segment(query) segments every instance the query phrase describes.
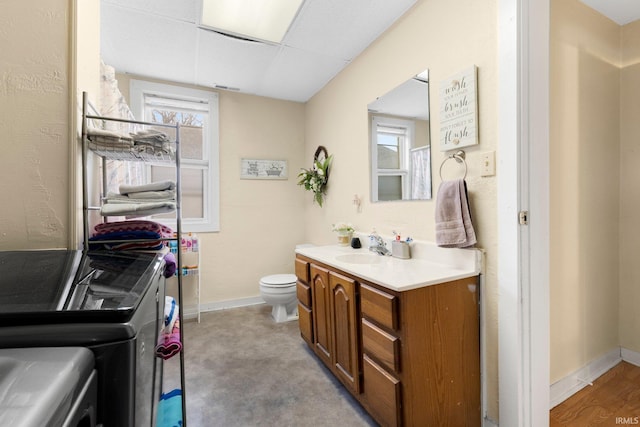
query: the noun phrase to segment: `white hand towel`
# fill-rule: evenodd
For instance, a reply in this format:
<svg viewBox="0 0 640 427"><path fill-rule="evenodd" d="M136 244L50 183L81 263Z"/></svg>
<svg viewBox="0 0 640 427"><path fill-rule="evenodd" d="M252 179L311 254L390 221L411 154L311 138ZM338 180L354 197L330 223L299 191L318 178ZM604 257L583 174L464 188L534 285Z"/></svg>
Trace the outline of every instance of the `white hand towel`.
<svg viewBox="0 0 640 427"><path fill-rule="evenodd" d="M107 203L101 206L101 216L125 216L128 218L136 218L165 213L169 213L175 211L177 205L173 202L151 202L147 203Z"/></svg>
<svg viewBox="0 0 640 427"><path fill-rule="evenodd" d="M166 180L168 181L161 181L153 182L148 184L136 185L120 185L119 190L120 194L125 194L141 192L153 191L174 190L176 186L174 181Z"/></svg>
<svg viewBox="0 0 640 427"><path fill-rule="evenodd" d="M460 248L472 246L476 243L476 237L471 218L468 202L466 187L466 182L462 179L451 181L444 181L440 184L436 200L436 210L435 214L436 226L436 242L438 246L445 247L456 247Z"/></svg>

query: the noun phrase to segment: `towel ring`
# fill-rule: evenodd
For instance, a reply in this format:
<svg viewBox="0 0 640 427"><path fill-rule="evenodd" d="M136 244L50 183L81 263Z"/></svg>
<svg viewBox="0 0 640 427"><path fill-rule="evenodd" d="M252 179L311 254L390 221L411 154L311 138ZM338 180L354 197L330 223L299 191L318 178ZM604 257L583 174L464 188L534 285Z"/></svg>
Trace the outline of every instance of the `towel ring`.
<svg viewBox="0 0 640 427"><path fill-rule="evenodd" d="M444 165L447 161L451 159L455 159L457 163L462 163L464 166L464 175L462 179L465 179L467 174L467 164L465 160L466 156L466 153L462 150L460 150L450 155L445 158L441 164L439 171L439 173L441 180L443 180L442 175L442 169Z"/></svg>

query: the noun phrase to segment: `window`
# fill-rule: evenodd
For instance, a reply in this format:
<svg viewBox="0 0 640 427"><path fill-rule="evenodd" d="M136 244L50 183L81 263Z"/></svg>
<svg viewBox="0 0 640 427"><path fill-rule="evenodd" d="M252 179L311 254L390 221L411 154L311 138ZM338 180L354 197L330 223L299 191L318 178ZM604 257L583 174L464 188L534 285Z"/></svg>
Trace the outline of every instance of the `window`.
<svg viewBox="0 0 640 427"><path fill-rule="evenodd" d="M379 116L373 116L372 123L371 140L372 166L372 201L380 201L406 199L410 198L411 187L410 178L411 177L409 152L413 145L415 130L415 125L413 121Z"/></svg>
<svg viewBox="0 0 640 427"><path fill-rule="evenodd" d="M171 124L180 124L181 172L181 201L183 232L206 232L219 231L219 141L218 118L218 97L216 93L168 85L132 80L130 88L131 107L136 117L144 121ZM173 166L150 165L146 167L142 178L146 182L175 179L175 172ZM175 215L165 215L154 217L159 221L175 227ZM168 128L161 128L166 132Z"/></svg>

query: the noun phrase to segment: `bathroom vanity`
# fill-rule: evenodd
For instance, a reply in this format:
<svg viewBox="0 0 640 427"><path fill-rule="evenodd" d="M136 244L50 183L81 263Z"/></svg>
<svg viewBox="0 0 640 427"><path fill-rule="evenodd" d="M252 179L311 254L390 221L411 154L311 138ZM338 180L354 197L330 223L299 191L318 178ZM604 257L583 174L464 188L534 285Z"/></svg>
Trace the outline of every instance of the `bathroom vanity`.
<svg viewBox="0 0 640 427"><path fill-rule="evenodd" d="M302 338L377 422L384 426L445 426L481 426L479 320L479 276L481 269L481 252L474 249L442 249L429 244L413 244L414 259L407 260L376 255L367 250L338 246L320 246L296 250L295 266L299 307L299 325Z"/></svg>

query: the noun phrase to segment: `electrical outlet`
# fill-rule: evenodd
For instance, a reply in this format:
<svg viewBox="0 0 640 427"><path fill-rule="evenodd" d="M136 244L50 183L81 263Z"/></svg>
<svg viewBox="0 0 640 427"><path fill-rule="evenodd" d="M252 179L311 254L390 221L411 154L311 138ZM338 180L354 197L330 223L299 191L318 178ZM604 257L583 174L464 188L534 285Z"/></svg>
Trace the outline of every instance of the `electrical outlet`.
<svg viewBox="0 0 640 427"><path fill-rule="evenodd" d="M481 176L485 177L490 176L494 176L496 172L495 161L495 151L486 152L481 154L481 163L482 161L481 169Z"/></svg>

